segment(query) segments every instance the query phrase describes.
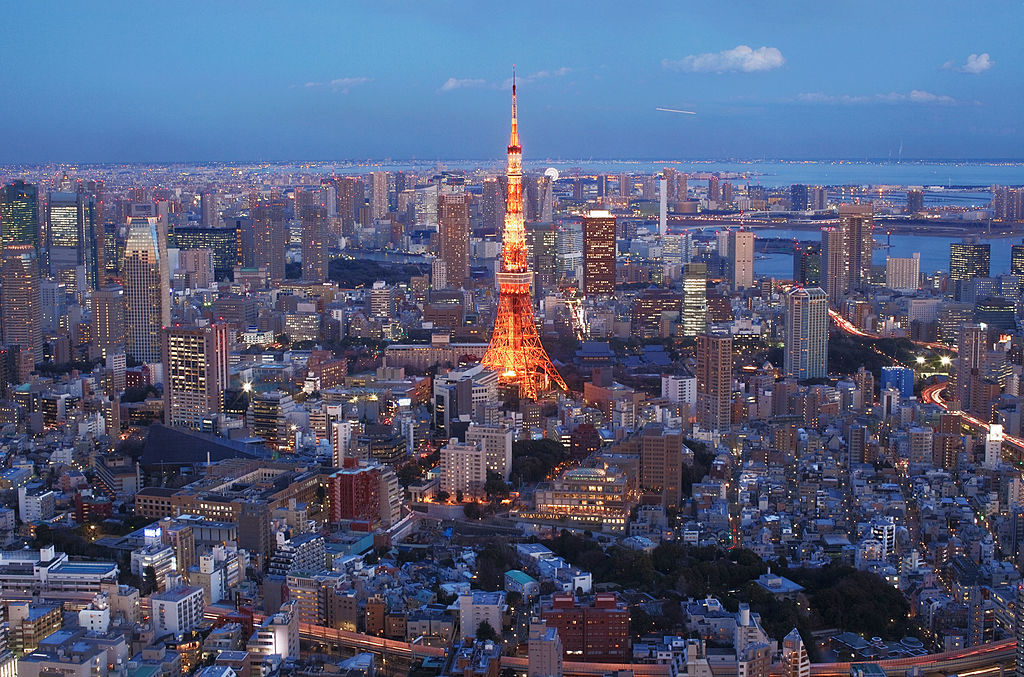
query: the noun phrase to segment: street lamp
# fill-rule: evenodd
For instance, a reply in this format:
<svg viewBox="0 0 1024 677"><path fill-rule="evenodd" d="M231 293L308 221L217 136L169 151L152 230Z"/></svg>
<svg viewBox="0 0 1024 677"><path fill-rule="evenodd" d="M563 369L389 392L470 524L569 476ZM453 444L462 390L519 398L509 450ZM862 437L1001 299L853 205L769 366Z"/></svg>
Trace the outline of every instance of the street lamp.
<svg viewBox="0 0 1024 677"><path fill-rule="evenodd" d="M951 364L952 360L950 356L945 355L940 358L940 364L944 366L948 366Z"/></svg>
<svg viewBox="0 0 1024 677"><path fill-rule="evenodd" d="M916 357L916 361L918 365L923 365L925 362L925 357L920 355Z"/></svg>

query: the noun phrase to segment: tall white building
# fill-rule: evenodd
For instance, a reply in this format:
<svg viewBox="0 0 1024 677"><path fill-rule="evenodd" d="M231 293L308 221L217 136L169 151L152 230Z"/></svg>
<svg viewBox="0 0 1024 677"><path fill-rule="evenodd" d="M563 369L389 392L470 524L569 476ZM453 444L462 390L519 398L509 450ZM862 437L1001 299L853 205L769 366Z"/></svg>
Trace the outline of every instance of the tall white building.
<svg viewBox="0 0 1024 677"><path fill-rule="evenodd" d="M441 465L440 488L454 497L457 491L467 495L474 495L482 493L486 478L487 464L484 450L476 443L462 443L453 437L441 450Z"/></svg>
<svg viewBox="0 0 1024 677"><path fill-rule="evenodd" d="M500 634L502 626L502 617L506 604L506 599L504 591L492 592L487 592L476 590L459 595L458 602L460 626L462 637L476 637L476 632L481 623L486 622Z"/></svg>
<svg viewBox="0 0 1024 677"><path fill-rule="evenodd" d="M376 171L371 174L372 199L371 208L371 215L373 219L382 219L388 214L388 173L384 171Z"/></svg>
<svg viewBox="0 0 1024 677"><path fill-rule="evenodd" d="M659 182L659 236L664 237L668 234L667 223L667 204L668 200L667 191L667 179L662 177Z"/></svg>
<svg viewBox="0 0 1024 677"><path fill-rule="evenodd" d="M253 636L249 639L246 650L252 653L264 655L277 654L285 658L299 658L299 615L296 601L292 600L283 604L279 612L267 617L259 626L254 629Z"/></svg>
<svg viewBox="0 0 1024 677"><path fill-rule="evenodd" d="M734 290L748 288L753 286L754 274L753 268L755 235L752 231L739 230L728 232L728 271L730 284Z"/></svg>
<svg viewBox="0 0 1024 677"><path fill-rule="evenodd" d="M203 620L204 602L203 588L196 586L180 585L164 592L155 594L151 596L152 610L151 614L154 632L157 637L168 634L178 635L193 629Z"/></svg>
<svg viewBox="0 0 1024 677"><path fill-rule="evenodd" d="M141 362L159 362L161 358L161 329L170 324L169 287L169 273L166 248L159 235L156 217L132 217L129 223L129 229L126 243L123 282L125 304L126 340L126 352Z"/></svg>
<svg viewBox="0 0 1024 677"><path fill-rule="evenodd" d="M985 446L984 467L991 469L998 467L1002 460L1003 425L993 423L989 425L989 430L986 436Z"/></svg>
<svg viewBox="0 0 1024 677"><path fill-rule="evenodd" d="M697 380L695 376L691 374L685 374L681 375L662 375L661 396L673 404L680 403L684 403L695 407L697 396Z"/></svg>
<svg viewBox="0 0 1024 677"><path fill-rule="evenodd" d="M818 287L807 288L795 287L787 293L786 306L784 359L784 372L786 376L801 380L827 377L828 372L827 363L828 319L828 298L824 290Z"/></svg>
<svg viewBox="0 0 1024 677"><path fill-rule="evenodd" d="M915 291L919 288L920 268L920 253L915 252L912 257L901 258L895 257L888 257L886 261L886 285L889 289L908 292Z"/></svg>
<svg viewBox="0 0 1024 677"><path fill-rule="evenodd" d="M512 454L513 432L512 428L500 425L489 425L471 424L466 433L466 442L476 444L483 450L487 469L500 474L502 478L507 480L512 467Z"/></svg>

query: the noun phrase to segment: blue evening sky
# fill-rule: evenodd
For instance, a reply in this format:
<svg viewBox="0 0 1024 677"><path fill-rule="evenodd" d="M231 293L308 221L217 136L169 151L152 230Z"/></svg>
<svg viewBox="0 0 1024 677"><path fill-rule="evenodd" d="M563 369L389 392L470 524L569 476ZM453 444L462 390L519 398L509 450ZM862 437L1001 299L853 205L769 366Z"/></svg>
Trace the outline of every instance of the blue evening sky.
<svg viewBox="0 0 1024 677"><path fill-rule="evenodd" d="M503 86L514 62L520 75L520 132L527 158L886 158L903 144L903 158L1024 158L1024 39L1024 5L1019 1L787 1L507 2L436 0L429 2L62 2L1 0L0 29L0 162L51 162L501 158L507 133L510 94ZM689 110L697 115L656 111L656 106Z"/></svg>

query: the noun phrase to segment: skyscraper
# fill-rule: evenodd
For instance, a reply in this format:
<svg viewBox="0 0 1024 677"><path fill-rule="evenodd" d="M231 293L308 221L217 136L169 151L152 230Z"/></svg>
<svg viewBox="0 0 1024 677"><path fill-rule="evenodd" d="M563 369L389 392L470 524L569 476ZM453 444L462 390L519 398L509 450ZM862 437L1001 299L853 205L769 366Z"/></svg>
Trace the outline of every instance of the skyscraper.
<svg viewBox="0 0 1024 677"><path fill-rule="evenodd" d="M583 226L584 251L583 264L583 290L586 295L613 294L615 290L616 276L616 219L610 212L602 210L593 210L585 216Z"/></svg>
<svg viewBox="0 0 1024 677"><path fill-rule="evenodd" d="M69 285L70 289L75 290L76 268L82 261L82 246L84 238L84 223L79 194L72 192L50 192L48 198L46 225L46 255L50 275Z"/></svg>
<svg viewBox="0 0 1024 677"><path fill-rule="evenodd" d="M108 355L123 352L125 348L125 300L123 287L116 285L108 285L92 292L91 297L93 340L105 360Z"/></svg>
<svg viewBox="0 0 1024 677"><path fill-rule="evenodd" d="M886 264L886 286L891 290L912 292L919 288L920 268L920 254L915 252L912 257L901 258L897 257L887 257Z"/></svg>
<svg viewBox="0 0 1024 677"><path fill-rule="evenodd" d="M793 254L793 277L795 282L804 285L818 285L822 284L821 272L822 268L821 244L801 242L797 246Z"/></svg>
<svg viewBox="0 0 1024 677"><path fill-rule="evenodd" d="M708 179L708 200L711 202L718 202L720 199L719 176L715 175L711 175Z"/></svg>
<svg viewBox="0 0 1024 677"><path fill-rule="evenodd" d="M715 432L727 431L731 422L732 373L733 370L732 338L729 333L722 331L714 331L701 334L697 337L697 416L700 427Z"/></svg>
<svg viewBox="0 0 1024 677"><path fill-rule="evenodd" d="M485 229L489 230L493 229L495 233L500 233L505 211L503 190L501 184L496 177L487 177L482 183L482 202L483 222Z"/></svg>
<svg viewBox="0 0 1024 677"><path fill-rule="evenodd" d="M821 236L821 250L820 259L821 271L820 276L830 304L835 307L839 306L843 296L849 288L849 262L846 256L844 232L841 228L823 228Z"/></svg>
<svg viewBox="0 0 1024 677"><path fill-rule="evenodd" d="M803 184L792 184L790 191L790 197L791 209L795 211L803 211L809 209L809 199L808 186Z"/></svg>
<svg viewBox="0 0 1024 677"><path fill-rule="evenodd" d="M754 274L753 268L754 252L754 242L755 236L753 232L744 230L728 231L728 278L734 290L749 288L753 286Z"/></svg>
<svg viewBox="0 0 1024 677"><path fill-rule="evenodd" d="M371 215L373 219L382 219L387 215L388 209L388 173L384 171L377 171L371 173L372 190Z"/></svg>
<svg viewBox="0 0 1024 677"><path fill-rule="evenodd" d="M9 244L31 244L38 253L40 246L38 192L36 186L17 180L0 188L0 253Z"/></svg>
<svg viewBox="0 0 1024 677"><path fill-rule="evenodd" d="M440 256L445 263L447 281L450 286L461 287L469 277L469 217L471 196L463 190L444 190L439 196L438 213Z"/></svg>
<svg viewBox="0 0 1024 677"><path fill-rule="evenodd" d="M227 324L213 324L200 327L164 327L162 337L162 360L165 369L164 390L164 403L165 421L167 425L200 429L205 415L221 411L223 392L228 383L229 351Z"/></svg>
<svg viewBox="0 0 1024 677"><path fill-rule="evenodd" d="M31 351L32 364L43 360L43 344L41 324L41 292L39 268L35 247L30 243L7 243L0 259L0 314L2 318L2 331L3 343L8 346L18 345L22 351Z"/></svg>
<svg viewBox="0 0 1024 677"><path fill-rule="evenodd" d="M827 377L828 297L820 287L795 287L787 293L786 306L784 359L784 372L786 376L800 380L823 378Z"/></svg>
<svg viewBox="0 0 1024 677"><path fill-rule="evenodd" d="M558 232L555 225L551 223L535 223L526 227L526 241L531 268L536 273L535 288L538 294L541 294L555 283L558 275L557 260Z"/></svg>
<svg viewBox="0 0 1024 677"><path fill-rule="evenodd" d="M962 324L960 328L958 343L958 353L955 361L953 393L960 402L960 410L965 411L971 410L971 386L972 376L979 374L984 370L984 360L988 347L985 329L979 324Z"/></svg>
<svg viewBox="0 0 1024 677"><path fill-rule="evenodd" d="M325 282L328 278L328 251L327 238L328 232L326 210L321 204L301 207L302 249L302 280L309 282Z"/></svg>
<svg viewBox="0 0 1024 677"><path fill-rule="evenodd" d="M666 178L661 178L659 182L659 236L664 237L668 234L667 225L668 189L668 182Z"/></svg>
<svg viewBox="0 0 1024 677"><path fill-rule="evenodd" d="M966 241L950 243L950 279L956 282L964 281L977 277L988 277L990 269L990 256L991 244L964 240Z"/></svg>
<svg viewBox="0 0 1024 677"><path fill-rule="evenodd" d="M272 198L265 201L260 201L253 207L254 250L252 259L253 267L265 267L270 280L279 281L285 279L285 255L286 245L285 202L279 198Z"/></svg>
<svg viewBox="0 0 1024 677"><path fill-rule="evenodd" d="M1011 274L1017 277L1020 284L1024 287L1024 244L1011 245L1011 257L1010 268Z"/></svg>
<svg viewBox="0 0 1024 677"><path fill-rule="evenodd" d="M188 225L176 227L174 232L175 243L180 250L208 249L212 252L214 278L218 280L230 279L234 268L239 262L239 236L237 227ZM248 248L250 255L255 248L255 242L251 242ZM247 252L243 249L243 260Z"/></svg>
<svg viewBox="0 0 1024 677"><path fill-rule="evenodd" d="M844 204L839 206L840 226L844 234L843 238L848 264L848 283L850 288L857 288L868 283L870 278L873 251L874 247L873 230L874 223L873 212L873 206L869 204Z"/></svg>
<svg viewBox="0 0 1024 677"><path fill-rule="evenodd" d="M125 251L124 290L126 309L126 352L140 362L158 362L161 358L161 329L170 323L169 290L169 274L166 250L159 238L156 217L133 217L130 221Z"/></svg>
<svg viewBox="0 0 1024 677"><path fill-rule="evenodd" d="M907 200L906 213L911 214L916 214L923 211L923 202L924 194L922 188L912 188L907 191Z"/></svg>
<svg viewBox="0 0 1024 677"><path fill-rule="evenodd" d="M683 300L680 321L682 336L695 337L705 330L707 323L707 265L702 263L686 263L684 270L682 280Z"/></svg>
<svg viewBox="0 0 1024 677"><path fill-rule="evenodd" d="M628 174L623 173L619 175L619 193L620 197L630 197L632 193L633 185L632 177Z"/></svg>
<svg viewBox="0 0 1024 677"><path fill-rule="evenodd" d="M201 217L201 224L205 227L212 227L218 225L219 217L219 207L217 194L206 191L200 195Z"/></svg>
<svg viewBox="0 0 1024 677"><path fill-rule="evenodd" d="M364 185L362 181L352 177L339 177L335 179L336 190L337 212L342 221L342 235L347 236L351 234L355 222L358 217L358 212L365 202Z"/></svg>

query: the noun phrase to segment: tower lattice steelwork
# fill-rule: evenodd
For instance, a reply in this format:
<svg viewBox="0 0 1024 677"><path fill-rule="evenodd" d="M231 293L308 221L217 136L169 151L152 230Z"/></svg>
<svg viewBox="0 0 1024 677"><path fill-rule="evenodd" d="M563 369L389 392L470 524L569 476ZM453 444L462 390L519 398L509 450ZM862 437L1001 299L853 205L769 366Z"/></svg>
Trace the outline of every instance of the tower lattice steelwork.
<svg viewBox="0 0 1024 677"><path fill-rule="evenodd" d="M491 340L482 361L483 365L498 372L500 383L518 385L520 396L536 400L538 393L558 387L567 391L565 383L552 363L543 346L536 328L530 289L533 275L528 266L523 207L521 147L519 141L517 126L516 86L513 76L511 133L508 147L507 174L507 202L503 234L502 268L496 275L499 286L499 303Z"/></svg>

